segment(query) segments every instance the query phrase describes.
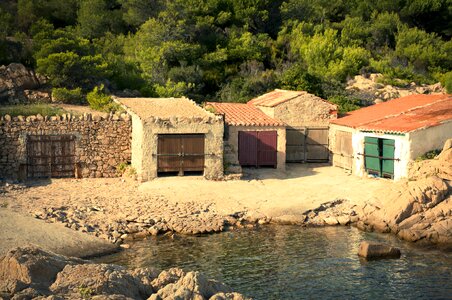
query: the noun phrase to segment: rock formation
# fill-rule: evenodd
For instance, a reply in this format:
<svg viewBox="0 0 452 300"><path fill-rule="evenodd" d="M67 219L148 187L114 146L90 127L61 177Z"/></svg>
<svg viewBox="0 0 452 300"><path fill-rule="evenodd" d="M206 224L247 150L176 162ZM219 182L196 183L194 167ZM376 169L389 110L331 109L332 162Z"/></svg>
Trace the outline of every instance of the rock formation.
<svg viewBox="0 0 452 300"><path fill-rule="evenodd" d="M31 101L35 101L50 100L50 95L48 92L38 91L33 91L45 83L45 78L36 75L33 71L29 70L21 64L16 63L12 63L7 66L0 66L0 103L14 104Z"/></svg>
<svg viewBox="0 0 452 300"><path fill-rule="evenodd" d="M109 264L96 264L86 261L60 256L31 246L11 250L4 256L0 258L0 299L29 299L33 298L48 299L166 299L228 299L237 300L246 299L243 295L232 292L231 288L220 282L208 279L198 272L191 272L185 273L182 269L174 268L166 271L160 272L152 268L127 269L123 267Z"/></svg>
<svg viewBox="0 0 452 300"><path fill-rule="evenodd" d="M382 84L383 75L378 73L365 76L358 75L347 82L346 90L351 96L368 102L368 104L380 103L388 100L402 97L414 94L426 94L445 93L445 89L438 83L431 85L417 85L413 82L406 86L400 87Z"/></svg>
<svg viewBox="0 0 452 300"><path fill-rule="evenodd" d="M362 206L351 205L347 200L338 200L327 203L314 210L306 212L306 219L305 224L316 225L346 225L351 223L362 230L396 234L400 238L408 241L434 243L452 246L452 199L451 190L452 168L452 138L446 142L442 151L436 158L412 163L408 180L398 182L389 190L387 186L382 190L375 193L372 200Z"/></svg>

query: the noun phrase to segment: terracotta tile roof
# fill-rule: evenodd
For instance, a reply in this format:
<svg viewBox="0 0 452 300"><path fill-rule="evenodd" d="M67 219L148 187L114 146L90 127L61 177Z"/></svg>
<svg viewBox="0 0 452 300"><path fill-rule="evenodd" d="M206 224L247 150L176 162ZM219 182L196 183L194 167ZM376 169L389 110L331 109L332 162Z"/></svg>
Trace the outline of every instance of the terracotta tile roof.
<svg viewBox="0 0 452 300"><path fill-rule="evenodd" d="M250 104L258 106L274 107L280 104L303 95L308 95L312 97L318 98L318 99L331 105L333 110L338 108L333 104L321 98L314 95L310 94L305 91L295 91L276 89L274 91L264 94L247 102Z"/></svg>
<svg viewBox="0 0 452 300"><path fill-rule="evenodd" d="M279 120L270 117L265 114L257 108L251 105L239 103L230 103L206 102L206 108L212 107L215 111L215 113L224 114L225 116L225 121L228 125L241 126L284 126L284 123Z"/></svg>
<svg viewBox="0 0 452 300"><path fill-rule="evenodd" d="M205 117L212 116L212 114L205 110L190 99L182 97L183 98L123 98L115 97L114 99L119 102L125 107L127 111L132 112L139 116L142 119L146 119L152 117L164 118L177 117Z"/></svg>
<svg viewBox="0 0 452 300"><path fill-rule="evenodd" d="M365 131L374 131L400 133L410 132L415 130L439 125L444 122L452 121L452 95L442 95L412 95L392 100L379 104L374 105L351 112L346 116L330 122L333 124L341 125L354 128Z"/></svg>

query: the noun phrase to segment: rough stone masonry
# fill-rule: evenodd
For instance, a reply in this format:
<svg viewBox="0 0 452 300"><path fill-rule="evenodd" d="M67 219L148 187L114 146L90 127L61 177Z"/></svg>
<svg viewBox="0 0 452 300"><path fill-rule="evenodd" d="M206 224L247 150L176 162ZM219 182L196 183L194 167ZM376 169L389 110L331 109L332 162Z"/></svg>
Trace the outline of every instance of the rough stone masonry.
<svg viewBox="0 0 452 300"><path fill-rule="evenodd" d="M131 122L128 114L110 115L106 117L94 116L87 114L80 116L66 114L61 116L45 116L38 115L25 117L21 116L13 117L6 115L0 117L0 179L18 179L21 175L21 170L27 163L27 141L30 135L73 135L75 139L75 160L78 176L85 177L113 177L118 176L116 168L121 162L131 162Z"/></svg>

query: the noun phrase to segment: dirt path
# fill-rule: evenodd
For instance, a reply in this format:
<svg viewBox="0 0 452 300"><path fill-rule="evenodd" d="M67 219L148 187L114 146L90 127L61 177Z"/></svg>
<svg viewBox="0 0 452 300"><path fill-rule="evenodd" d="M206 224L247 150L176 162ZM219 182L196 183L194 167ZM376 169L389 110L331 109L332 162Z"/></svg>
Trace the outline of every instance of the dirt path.
<svg viewBox="0 0 452 300"><path fill-rule="evenodd" d="M33 244L61 255L80 257L88 257L100 255L113 252L117 249L117 247L101 239L75 231L69 229L60 224L50 224L32 217L16 213L4 208L0 208L0 255L2 255L12 248Z"/></svg>

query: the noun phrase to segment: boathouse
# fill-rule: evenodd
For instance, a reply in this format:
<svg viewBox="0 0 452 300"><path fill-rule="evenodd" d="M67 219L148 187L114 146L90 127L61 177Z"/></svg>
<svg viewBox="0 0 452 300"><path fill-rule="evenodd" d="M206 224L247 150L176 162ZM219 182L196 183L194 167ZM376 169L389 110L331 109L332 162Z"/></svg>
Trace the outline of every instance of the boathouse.
<svg viewBox="0 0 452 300"><path fill-rule="evenodd" d="M225 141L225 164L227 167L226 171L233 173L241 173L241 167L273 167L281 170L285 170L286 148L286 139L285 124L281 121L267 115L257 108L251 105L239 103L226 103L208 102L205 107L218 115L224 116L225 124L224 143Z"/></svg>
<svg viewBox="0 0 452 300"><path fill-rule="evenodd" d="M431 150L440 149L446 140L452 138L452 95L412 95L378 104L351 112L344 117L331 121L330 130L330 147L333 157L333 165L349 170L355 175L364 176L368 175L396 179L407 177L408 173L409 162Z"/></svg>
<svg viewBox="0 0 452 300"><path fill-rule="evenodd" d="M248 104L256 107L269 116L283 122L286 126L286 162L329 162L328 137L328 130L329 122L337 118L337 106L321 98L303 91L294 91L277 89L249 101Z"/></svg>
<svg viewBox="0 0 452 300"><path fill-rule="evenodd" d="M224 125L223 118L205 110L194 102L184 97L182 98L114 98L131 115L132 121L132 127L131 164L136 170L139 181L146 181L161 175L174 174L174 175L201 174L208 179L218 179L223 177L223 135Z"/></svg>

